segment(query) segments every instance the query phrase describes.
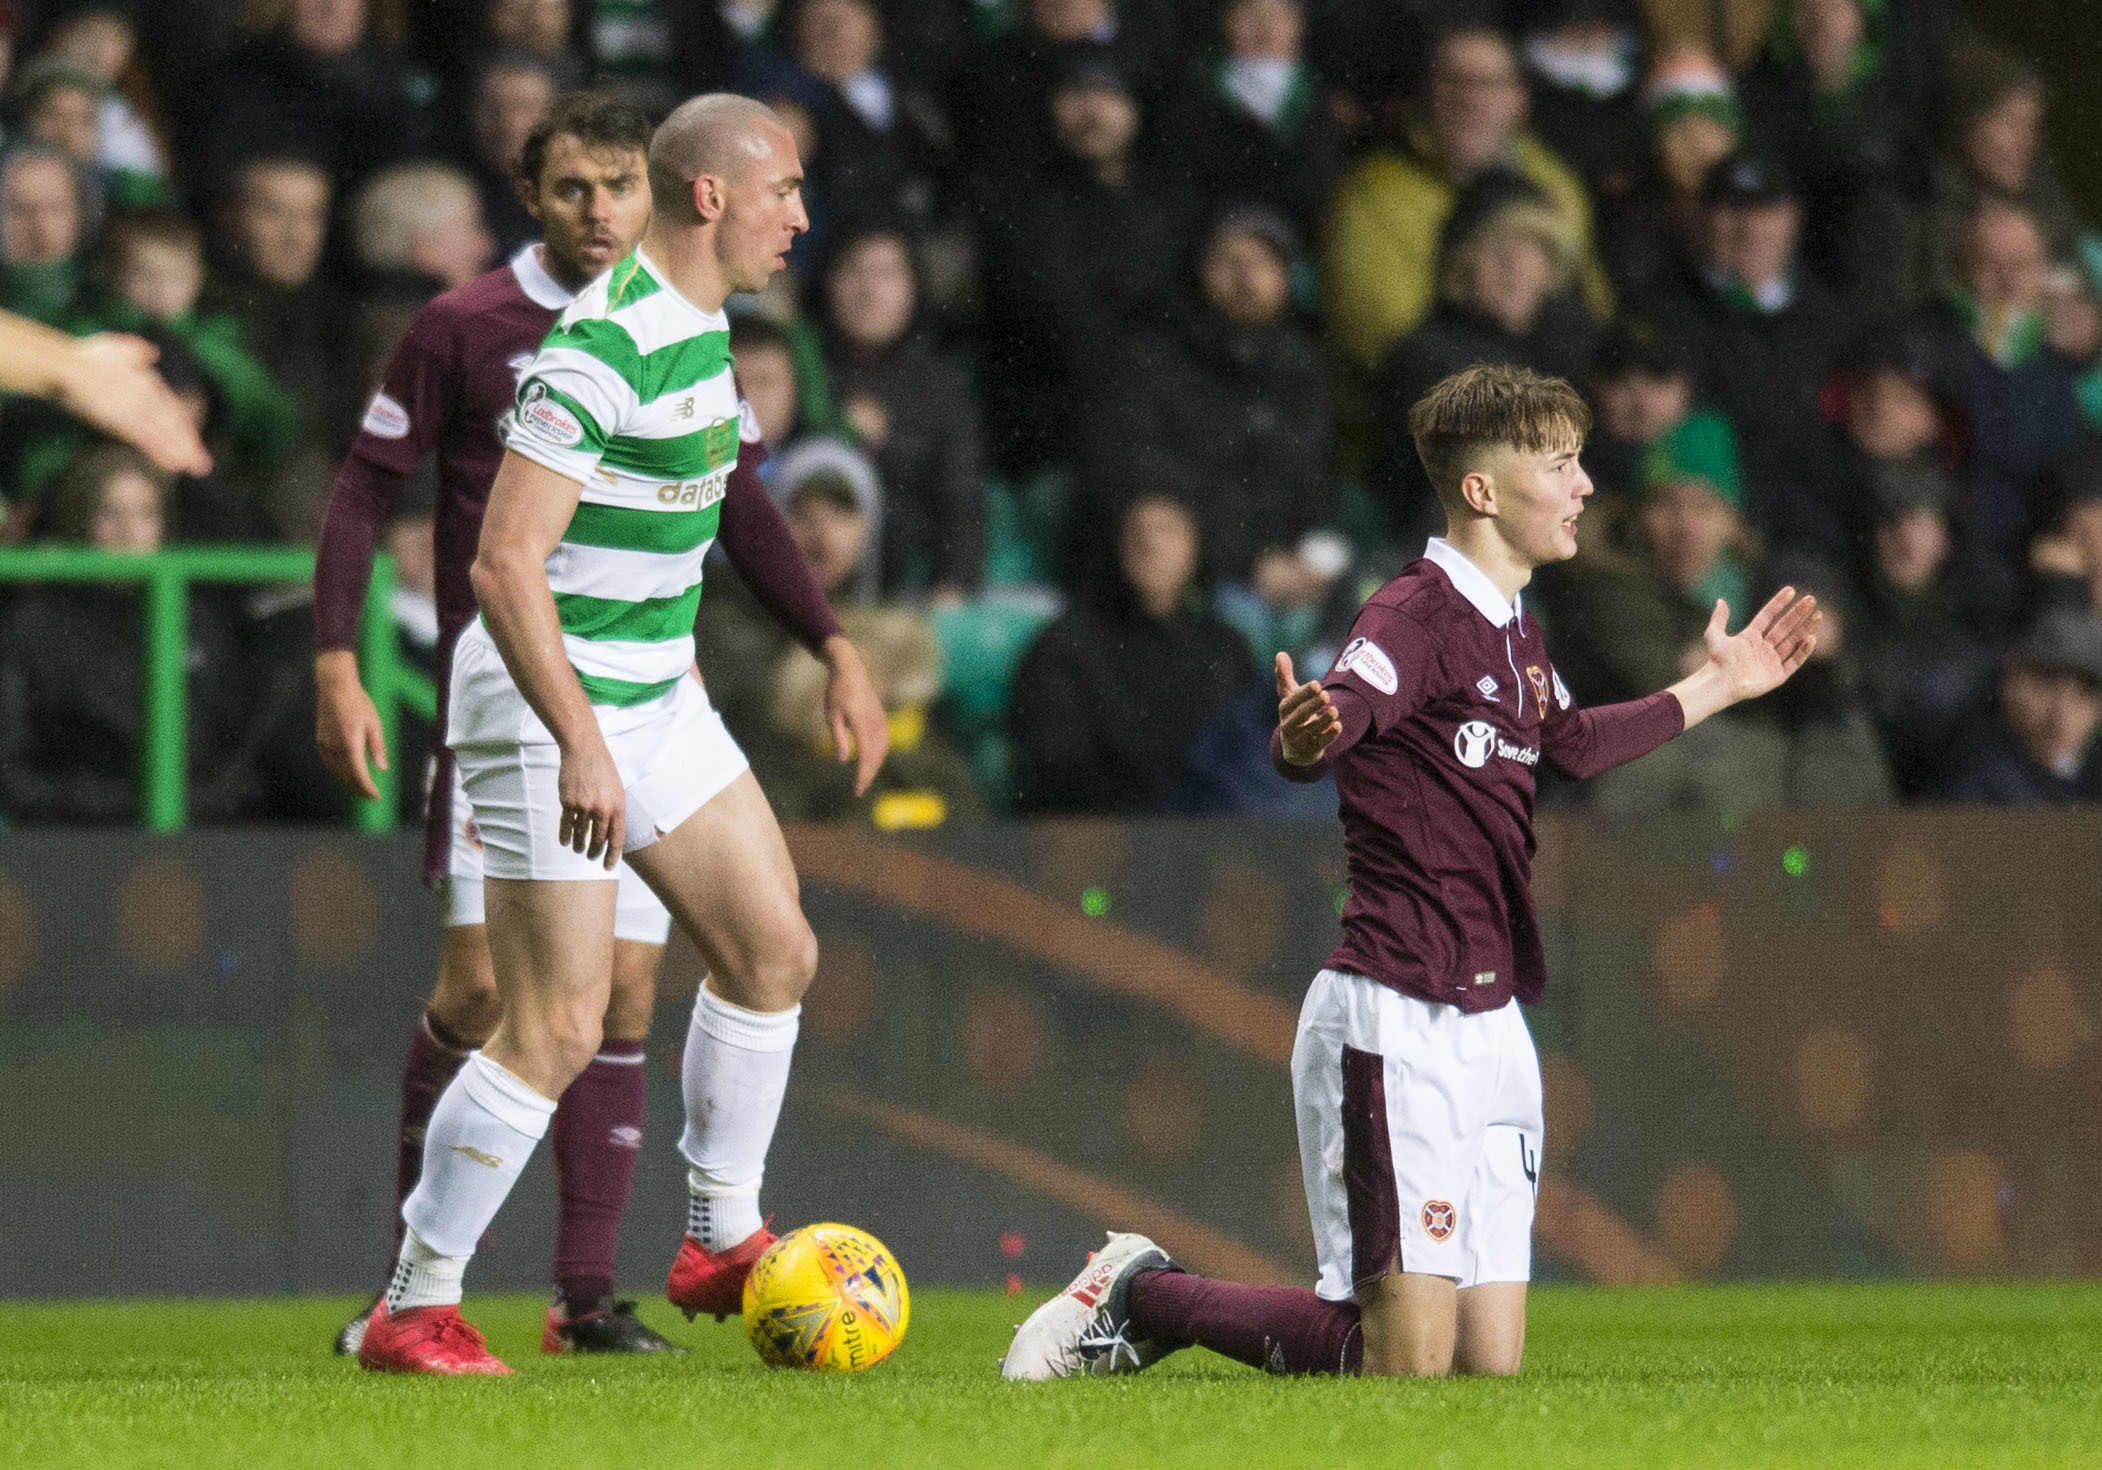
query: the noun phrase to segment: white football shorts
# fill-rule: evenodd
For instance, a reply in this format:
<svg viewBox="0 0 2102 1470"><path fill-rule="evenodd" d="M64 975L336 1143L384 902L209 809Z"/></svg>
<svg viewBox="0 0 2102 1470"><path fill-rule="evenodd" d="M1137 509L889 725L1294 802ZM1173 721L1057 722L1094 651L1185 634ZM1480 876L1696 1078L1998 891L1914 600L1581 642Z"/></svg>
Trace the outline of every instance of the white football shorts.
<svg viewBox="0 0 2102 1470"><path fill-rule="evenodd" d="M447 732L482 845L480 857L486 875L500 878L563 881L614 881L621 876L559 842L559 747L517 688L485 630L476 622L455 646ZM626 787L625 852L637 852L680 825L749 768L745 757L697 681L685 676L665 695L635 707L594 707L611 755Z"/></svg>
<svg viewBox="0 0 2102 1470"><path fill-rule="evenodd" d="M1319 1266L1318 1295L1339 1302L1387 1274L1398 1255L1402 1271L1450 1277L1462 1288L1490 1282L1525 1282L1530 1278L1531 1240L1544 1127L1540 1064L1518 1003L1476 1014L1402 994L1366 977L1324 969L1315 978L1302 1008L1291 1065L1303 1175Z"/></svg>
<svg viewBox="0 0 2102 1470"><path fill-rule="evenodd" d="M447 928L485 924L483 843L456 761L452 767L451 838L448 854L445 904ZM625 861L616 869L619 881L614 928L615 938L662 946L667 942L672 918L664 903Z"/></svg>

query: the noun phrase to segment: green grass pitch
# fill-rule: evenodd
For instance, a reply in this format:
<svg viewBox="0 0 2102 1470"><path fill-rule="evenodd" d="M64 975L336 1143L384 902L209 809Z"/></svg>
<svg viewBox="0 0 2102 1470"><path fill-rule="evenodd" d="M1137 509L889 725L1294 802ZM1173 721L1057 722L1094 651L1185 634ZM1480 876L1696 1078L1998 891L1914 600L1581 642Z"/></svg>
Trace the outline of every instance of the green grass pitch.
<svg viewBox="0 0 2102 1470"><path fill-rule="evenodd" d="M679 1361L543 1359L536 1351L540 1302L517 1296L474 1298L471 1313L519 1373L511 1380L452 1382L372 1376L326 1354L327 1338L356 1303L324 1299L223 1302L0 1304L0 1465L324 1470L338 1466L805 1466L857 1470L865 1466L1599 1466L2102 1466L2102 1285L2065 1283L1541 1290L1534 1293L1528 1367L1518 1380L1419 1383L1269 1378L1203 1352L1184 1352L1143 1375L1107 1380L1007 1386L995 1373L1011 1325L1036 1298L928 1290L915 1301L910 1336L893 1360L853 1379L766 1371L734 1323L686 1325L660 1301L643 1315L694 1351Z"/></svg>

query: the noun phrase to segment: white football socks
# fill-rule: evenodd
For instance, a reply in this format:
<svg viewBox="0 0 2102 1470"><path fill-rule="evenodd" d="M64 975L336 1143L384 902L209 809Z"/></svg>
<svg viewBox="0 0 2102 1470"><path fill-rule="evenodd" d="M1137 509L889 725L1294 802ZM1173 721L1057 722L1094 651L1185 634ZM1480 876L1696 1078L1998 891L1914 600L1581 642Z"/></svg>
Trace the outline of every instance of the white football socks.
<svg viewBox="0 0 2102 1470"><path fill-rule="evenodd" d="M459 1302L463 1269L548 1128L557 1105L505 1068L475 1050L440 1097L427 1127L421 1178L401 1210L408 1229L388 1300L389 1310Z"/></svg>
<svg viewBox="0 0 2102 1470"><path fill-rule="evenodd" d="M686 1121L679 1148L689 1165L689 1234L711 1253L728 1249L763 1227L758 1200L767 1152L777 1123L799 1028L800 1006L781 1012L756 1013L723 1000L703 984L696 998L682 1063L682 1088Z"/></svg>
<svg viewBox="0 0 2102 1470"><path fill-rule="evenodd" d="M438 1255L410 1229L406 1231L397 1264L385 1296L387 1309L390 1313L419 1307L455 1305L461 1301L466 1259Z"/></svg>

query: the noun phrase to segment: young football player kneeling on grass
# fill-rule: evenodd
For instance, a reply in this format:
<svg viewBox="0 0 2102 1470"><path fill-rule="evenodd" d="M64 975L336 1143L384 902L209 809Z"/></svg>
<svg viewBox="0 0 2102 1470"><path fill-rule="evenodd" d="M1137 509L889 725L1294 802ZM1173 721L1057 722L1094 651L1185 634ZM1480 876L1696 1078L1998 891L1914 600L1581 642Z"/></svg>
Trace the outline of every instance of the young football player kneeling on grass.
<svg viewBox="0 0 2102 1470"><path fill-rule="evenodd" d="M1291 1067L1301 1156L1319 1268L1316 1289L1224 1283L1185 1272L1145 1236L1114 1233L1073 1283L1020 1326L1001 1370L1011 1380L1132 1372L1192 1343L1274 1372L1417 1376L1518 1371L1543 1132L1539 1062L1518 1005L1541 999L1545 961L1529 884L1536 768L1543 758L1570 777L1588 777L1641 756L1722 709L1773 690L1802 665L1813 647L1815 600L1783 588L1734 636L1719 600L1704 634L1707 662L1669 689L1629 703L1582 710L1553 669L1540 628L1520 600L1534 569L1575 555L1577 523L1592 487L1578 459L1590 414L1569 384L1508 366L1476 366L1439 382L1411 409L1409 431L1447 514L1447 533L1363 605L1344 650L1325 678L1298 683L1288 655L1276 655L1279 713L1272 760L1290 780L1336 777L1350 880L1341 941L1308 989Z"/></svg>

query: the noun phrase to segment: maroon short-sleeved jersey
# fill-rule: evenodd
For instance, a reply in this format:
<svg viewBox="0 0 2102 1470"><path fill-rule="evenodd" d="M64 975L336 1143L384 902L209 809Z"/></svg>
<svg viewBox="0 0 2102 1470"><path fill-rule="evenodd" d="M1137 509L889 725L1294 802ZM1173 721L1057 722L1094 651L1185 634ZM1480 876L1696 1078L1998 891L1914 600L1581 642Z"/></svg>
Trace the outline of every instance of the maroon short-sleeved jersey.
<svg viewBox="0 0 2102 1470"><path fill-rule="evenodd" d="M1683 729L1683 711L1669 692L1623 705L1580 711L1552 667L1540 628L1517 600L1507 602L1488 576L1447 542L1433 538L1426 555L1367 600L1335 665L1325 679L1345 727L1320 765L1279 768L1298 780L1332 767L1340 797L1350 891L1342 917L1344 937L1327 962L1331 968L1363 974L1406 993L1474 1012L1496 1009L1511 999L1537 1003L1544 985L1544 957L1530 887L1536 766L1544 758L1574 776L1590 775L1655 749Z"/></svg>

